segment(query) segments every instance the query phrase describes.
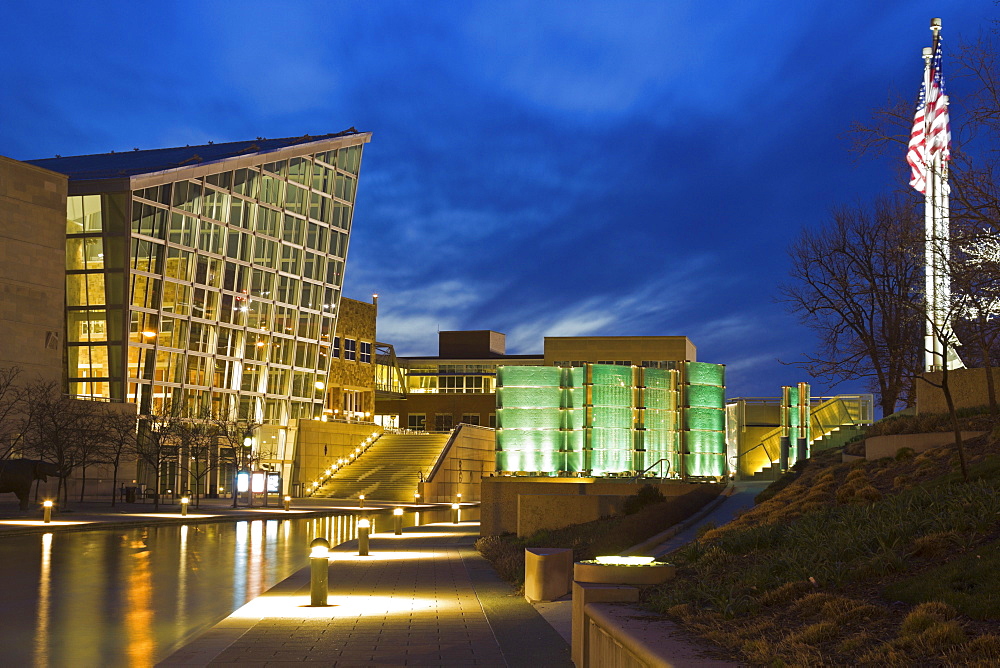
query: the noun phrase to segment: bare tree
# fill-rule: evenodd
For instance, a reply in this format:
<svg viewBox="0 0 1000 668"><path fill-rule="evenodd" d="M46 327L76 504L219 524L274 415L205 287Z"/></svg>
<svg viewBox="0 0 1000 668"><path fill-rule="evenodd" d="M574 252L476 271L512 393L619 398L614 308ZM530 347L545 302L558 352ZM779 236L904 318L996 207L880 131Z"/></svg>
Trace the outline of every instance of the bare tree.
<svg viewBox="0 0 1000 668"><path fill-rule="evenodd" d="M27 407L24 401L24 390L20 382L22 373L19 367L13 366L0 368L0 459L6 459L20 453L27 425Z"/></svg>
<svg viewBox="0 0 1000 668"><path fill-rule="evenodd" d="M919 256L922 222L908 203L889 197L879 197L870 208L859 205L834 209L829 224L818 230L804 229L789 250L792 263L790 282L780 286L782 300L801 322L819 334L819 351L798 364L814 376L834 383L863 379L876 394L884 415L894 413L898 405L912 402L912 380L920 368L922 317L914 308L920 299L922 264Z"/></svg>
<svg viewBox="0 0 1000 668"><path fill-rule="evenodd" d="M212 421L219 439L220 448L219 453L220 461L231 464L233 477L232 484L233 508L237 507L238 501L237 482L236 478L241 470L250 469L255 463L255 451L253 447L253 438L261 425L256 420L248 419L236 419L224 414L215 417Z"/></svg>
<svg viewBox="0 0 1000 668"><path fill-rule="evenodd" d="M136 415L132 411L128 411L112 406L106 406L100 418L100 422L105 437L106 447L104 452L106 457L105 462L112 467L112 490L111 505L115 507L118 491L118 476L123 457L136 454L138 447L138 424Z"/></svg>
<svg viewBox="0 0 1000 668"><path fill-rule="evenodd" d="M154 509L158 510L161 496L161 482L164 466L175 459L177 449L171 442L170 434L173 423L178 419L170 414L169 406L161 413L139 416L135 454L137 458L148 470L148 474L153 480L153 489Z"/></svg>

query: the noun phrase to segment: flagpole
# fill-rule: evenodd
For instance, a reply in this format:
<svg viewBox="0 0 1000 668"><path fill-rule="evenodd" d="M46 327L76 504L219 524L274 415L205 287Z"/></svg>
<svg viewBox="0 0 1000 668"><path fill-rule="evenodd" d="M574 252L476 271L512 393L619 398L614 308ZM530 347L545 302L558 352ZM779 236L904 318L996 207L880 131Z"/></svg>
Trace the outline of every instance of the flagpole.
<svg viewBox="0 0 1000 668"><path fill-rule="evenodd" d="M927 371L940 371L946 364L949 369L959 368L963 366L954 350L946 350L945 341L952 338L950 315L950 274L948 263L950 254L949 241L950 234L949 193L946 154L947 148L936 144L933 128L942 108L947 109L947 98L939 88L932 113L926 113L924 120L925 158L930 158L926 167L925 210L925 306L928 315L925 327L925 365ZM933 18L930 25L933 36L931 48L923 48L924 69L924 91L929 99L933 97L932 90L941 74L935 68L941 65L935 61L940 49L941 18Z"/></svg>

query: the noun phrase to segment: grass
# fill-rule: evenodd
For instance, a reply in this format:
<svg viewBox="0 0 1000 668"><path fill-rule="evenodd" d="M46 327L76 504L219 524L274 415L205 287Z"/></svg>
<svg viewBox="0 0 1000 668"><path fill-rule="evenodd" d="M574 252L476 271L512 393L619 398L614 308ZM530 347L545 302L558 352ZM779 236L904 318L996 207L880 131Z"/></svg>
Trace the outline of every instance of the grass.
<svg viewBox="0 0 1000 668"><path fill-rule="evenodd" d="M759 497L758 505L726 525L709 530L699 540L670 555L678 567L678 579L644 592L643 605L666 615L729 653L734 660L756 665L997 665L1000 658L1000 585L994 575L1000 571L1000 458L997 444L988 436L968 442L971 479L965 484L956 474L953 446L869 462L841 463L839 452L821 452Z"/></svg>

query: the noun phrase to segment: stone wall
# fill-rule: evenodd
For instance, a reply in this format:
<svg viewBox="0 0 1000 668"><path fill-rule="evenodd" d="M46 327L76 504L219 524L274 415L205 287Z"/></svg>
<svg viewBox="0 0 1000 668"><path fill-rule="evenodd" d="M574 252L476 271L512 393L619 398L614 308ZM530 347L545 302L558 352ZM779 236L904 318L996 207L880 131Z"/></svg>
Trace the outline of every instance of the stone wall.
<svg viewBox="0 0 1000 668"><path fill-rule="evenodd" d="M455 433L450 447L446 452L439 468L430 475L428 480L423 483L422 495L426 502L453 502L456 498L457 493L462 493L462 501L479 501L481 497L481 480L495 471L495 433L493 429L463 424Z"/></svg>
<svg viewBox="0 0 1000 668"><path fill-rule="evenodd" d="M345 457L373 433L382 433L382 427L370 423L344 422L340 421L326 422L315 420L299 420L296 436L296 445L292 479L292 491L301 494L300 490L296 489L295 483L301 483L303 487L307 484L317 480L321 471L325 470L339 458Z"/></svg>
<svg viewBox="0 0 1000 668"><path fill-rule="evenodd" d="M0 367L19 366L25 374L26 380L40 379L61 384L63 375L66 221L67 176L0 156Z"/></svg>
<svg viewBox="0 0 1000 668"><path fill-rule="evenodd" d="M623 497L633 495L648 482L637 482L596 478L522 477L483 477L481 492L481 536L518 532L519 499L520 495L563 495L570 497L576 496L603 495ZM682 482L665 482L654 485L668 498L679 496L695 489L695 484ZM568 497L564 502L567 508L576 501ZM589 503L585 500L580 502L585 507Z"/></svg>
<svg viewBox="0 0 1000 668"><path fill-rule="evenodd" d="M989 404L985 370L981 368L957 369L948 372L948 381L950 393L957 408L969 408L983 406ZM923 374L924 379L918 377L915 382L917 414L947 413L948 410L943 391L933 385L940 385L943 372L929 372ZM1000 400L1000 369L993 369L993 380Z"/></svg>

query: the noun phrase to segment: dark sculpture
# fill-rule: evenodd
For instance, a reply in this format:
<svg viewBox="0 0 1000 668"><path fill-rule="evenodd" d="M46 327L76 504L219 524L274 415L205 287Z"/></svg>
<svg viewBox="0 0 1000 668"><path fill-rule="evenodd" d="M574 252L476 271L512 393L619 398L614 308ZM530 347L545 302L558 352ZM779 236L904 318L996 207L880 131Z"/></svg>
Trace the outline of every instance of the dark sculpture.
<svg viewBox="0 0 1000 668"><path fill-rule="evenodd" d="M0 461L0 493L11 492L15 493L20 502L20 510L27 510L29 505L30 489L35 480L47 481L47 476L61 476L60 469L56 464L33 459L11 459Z"/></svg>

